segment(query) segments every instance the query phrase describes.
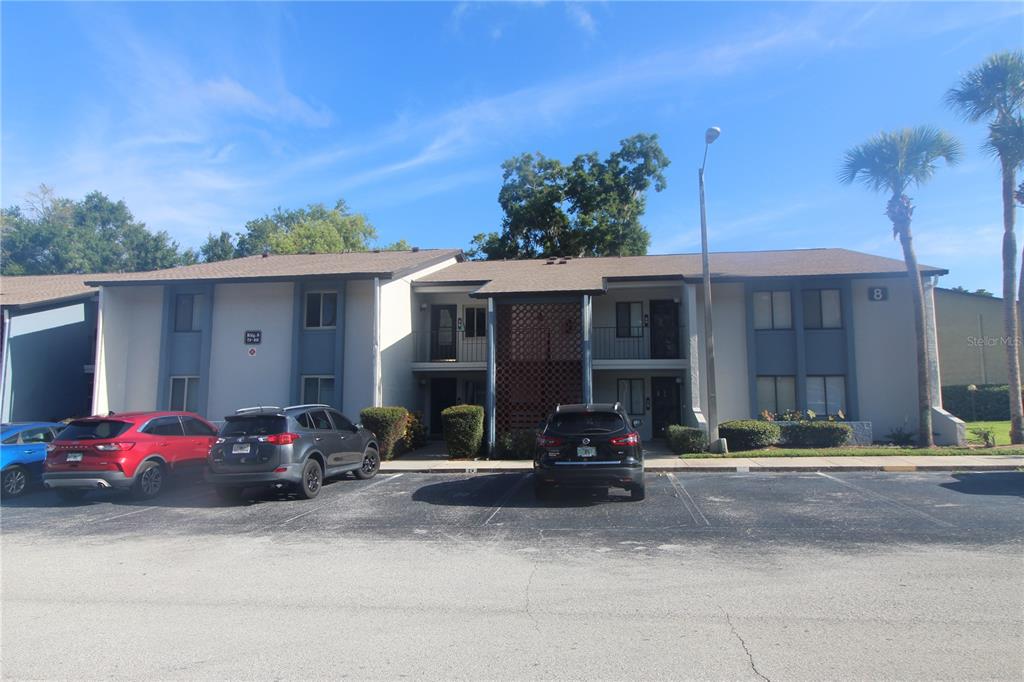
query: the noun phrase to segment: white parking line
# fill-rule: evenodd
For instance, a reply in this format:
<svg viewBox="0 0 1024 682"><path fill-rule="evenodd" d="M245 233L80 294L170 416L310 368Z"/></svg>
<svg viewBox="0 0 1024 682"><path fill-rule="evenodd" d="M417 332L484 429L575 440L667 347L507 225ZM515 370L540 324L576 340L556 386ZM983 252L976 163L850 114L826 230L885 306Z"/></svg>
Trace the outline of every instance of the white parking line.
<svg viewBox="0 0 1024 682"><path fill-rule="evenodd" d="M845 487L849 488L858 492L865 496L877 499L903 510L912 513L938 525L955 529L956 525L932 516L924 512L891 498L841 479L824 472L818 471L817 474L833 481Z"/></svg>
<svg viewBox="0 0 1024 682"><path fill-rule="evenodd" d="M480 526L485 526L489 524L492 519L500 512L503 507L517 491L530 475L530 473L523 473L519 478L500 499L497 505Z"/></svg>
<svg viewBox="0 0 1024 682"><path fill-rule="evenodd" d="M329 506L341 497L333 500L323 503L301 513L283 520L279 522L262 527L256 530L262 530L270 527L283 525L289 522L315 512L322 508ZM357 495L365 491L378 485L392 481L404 475L403 473L398 473L389 477L380 479L361 488L348 495L344 496L346 499L354 495Z"/></svg>
<svg viewBox="0 0 1024 682"><path fill-rule="evenodd" d="M686 489L682 482L678 480L674 473L670 472L667 475L670 482L680 495L680 499L684 506L690 514L695 524L701 524L710 527L710 523Z"/></svg>

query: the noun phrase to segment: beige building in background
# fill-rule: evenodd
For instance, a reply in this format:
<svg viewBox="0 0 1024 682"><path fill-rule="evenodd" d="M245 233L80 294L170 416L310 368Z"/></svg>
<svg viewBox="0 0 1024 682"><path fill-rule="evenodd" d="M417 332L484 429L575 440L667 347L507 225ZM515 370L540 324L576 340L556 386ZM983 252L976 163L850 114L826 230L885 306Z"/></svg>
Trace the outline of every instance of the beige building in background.
<svg viewBox="0 0 1024 682"><path fill-rule="evenodd" d="M1008 382L1006 355L1007 340L1003 328L1003 299L995 297L957 291L936 287L934 292L942 385L987 384L1004 384Z"/></svg>

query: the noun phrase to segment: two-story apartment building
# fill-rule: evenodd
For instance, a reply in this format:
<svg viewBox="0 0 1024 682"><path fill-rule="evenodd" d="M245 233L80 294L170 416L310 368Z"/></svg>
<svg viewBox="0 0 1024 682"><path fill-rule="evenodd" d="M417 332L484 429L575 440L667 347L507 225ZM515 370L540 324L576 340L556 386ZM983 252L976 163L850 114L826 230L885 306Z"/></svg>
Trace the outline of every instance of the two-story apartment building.
<svg viewBox="0 0 1024 682"><path fill-rule="evenodd" d="M440 410L460 402L485 405L490 445L501 432L533 428L556 403L618 400L638 420L643 438L659 437L672 422L703 426L708 390L705 370L700 256L696 254L512 261L465 261L458 250L415 251L254 257L91 280L99 289L94 412L169 408L194 410L216 421L243 405L318 402L333 404L352 416L369 405L395 404L424 412L430 431L440 434ZM722 420L809 409L871 424L876 439L897 428L916 429L917 394L914 331L903 261L840 249L719 253L711 255L718 410ZM924 266L934 387L940 385L932 290L942 269ZM935 423L940 442L960 441L964 426L941 410L939 391L934 391Z"/></svg>

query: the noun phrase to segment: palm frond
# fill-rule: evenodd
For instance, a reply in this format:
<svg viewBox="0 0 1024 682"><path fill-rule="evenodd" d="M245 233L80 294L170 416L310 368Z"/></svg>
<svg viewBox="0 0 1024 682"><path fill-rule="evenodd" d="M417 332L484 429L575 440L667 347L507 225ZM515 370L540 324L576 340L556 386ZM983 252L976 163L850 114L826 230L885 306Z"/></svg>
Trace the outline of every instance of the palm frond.
<svg viewBox="0 0 1024 682"><path fill-rule="evenodd" d="M989 125L989 135L983 147L985 151L997 158L1004 160L1013 168L1021 167L1024 163L1024 116L1016 115L1002 122L994 122Z"/></svg>
<svg viewBox="0 0 1024 682"><path fill-rule="evenodd" d="M1014 115L1024 107L1024 52L1017 50L997 53L990 56L979 66L967 72L956 86L947 91L944 99L948 106L956 110L968 121L975 122L991 116L998 119Z"/></svg>
<svg viewBox="0 0 1024 682"><path fill-rule="evenodd" d="M927 126L920 126L891 132L880 132L864 143L852 148L846 152L838 174L839 181L844 184L860 181L873 191L885 191L900 196L910 184L918 185L924 183L934 174L937 162L941 159L950 165L957 163L962 155L959 142L946 132Z"/></svg>

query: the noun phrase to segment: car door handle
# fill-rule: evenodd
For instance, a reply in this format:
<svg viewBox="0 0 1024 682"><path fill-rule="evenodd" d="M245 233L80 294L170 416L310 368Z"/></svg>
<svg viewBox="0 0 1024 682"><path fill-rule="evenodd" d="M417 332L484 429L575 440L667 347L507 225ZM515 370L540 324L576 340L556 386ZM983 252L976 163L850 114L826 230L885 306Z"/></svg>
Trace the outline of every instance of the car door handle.
<svg viewBox="0 0 1024 682"><path fill-rule="evenodd" d="M323 437L317 436L313 439L316 441L321 441Z"/></svg>

